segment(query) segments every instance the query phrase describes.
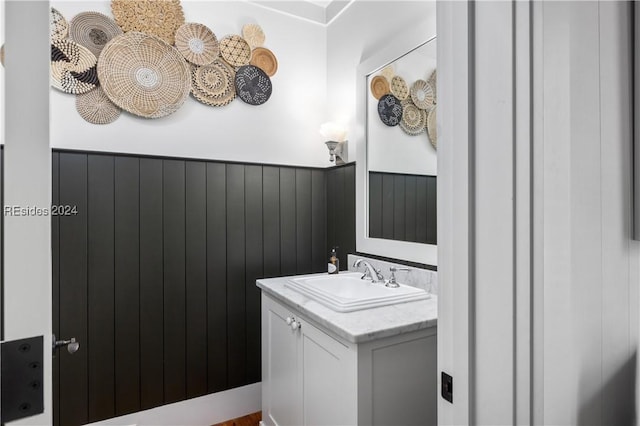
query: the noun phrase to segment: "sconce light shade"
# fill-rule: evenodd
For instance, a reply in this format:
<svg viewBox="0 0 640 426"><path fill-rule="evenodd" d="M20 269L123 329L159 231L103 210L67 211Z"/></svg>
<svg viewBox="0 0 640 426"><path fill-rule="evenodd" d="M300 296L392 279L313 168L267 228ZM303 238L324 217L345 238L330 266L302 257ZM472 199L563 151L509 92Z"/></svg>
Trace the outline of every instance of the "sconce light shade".
<svg viewBox="0 0 640 426"><path fill-rule="evenodd" d="M339 143L346 141L347 131L345 127L337 123L332 122L328 122L321 125L320 130L320 134L327 140L331 141L335 141Z"/></svg>

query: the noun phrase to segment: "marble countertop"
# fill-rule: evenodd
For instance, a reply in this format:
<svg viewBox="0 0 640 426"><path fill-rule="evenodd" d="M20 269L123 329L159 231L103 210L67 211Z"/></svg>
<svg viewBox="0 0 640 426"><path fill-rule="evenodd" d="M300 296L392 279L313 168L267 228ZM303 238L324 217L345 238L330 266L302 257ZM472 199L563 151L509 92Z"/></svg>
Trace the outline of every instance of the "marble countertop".
<svg viewBox="0 0 640 426"><path fill-rule="evenodd" d="M301 294L285 285L291 277L280 277L278 278L262 279L257 281L256 285L266 293L297 310L308 318L337 335L352 343L361 343L423 329L437 326L437 296L432 294L430 299L392 305L345 313L337 312ZM307 276L316 276L324 274L312 274Z"/></svg>

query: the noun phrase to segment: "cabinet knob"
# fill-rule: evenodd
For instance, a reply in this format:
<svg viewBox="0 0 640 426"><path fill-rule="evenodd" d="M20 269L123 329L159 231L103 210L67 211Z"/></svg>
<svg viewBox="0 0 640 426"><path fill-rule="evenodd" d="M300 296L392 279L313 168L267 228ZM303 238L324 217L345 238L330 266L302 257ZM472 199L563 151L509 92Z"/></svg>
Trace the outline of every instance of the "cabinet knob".
<svg viewBox="0 0 640 426"><path fill-rule="evenodd" d="M290 325L292 329L292 330L296 330L301 328L301 323L297 321L293 320L291 324Z"/></svg>
<svg viewBox="0 0 640 426"><path fill-rule="evenodd" d="M290 325L295 322L295 319L292 317L287 317L286 320L287 325Z"/></svg>

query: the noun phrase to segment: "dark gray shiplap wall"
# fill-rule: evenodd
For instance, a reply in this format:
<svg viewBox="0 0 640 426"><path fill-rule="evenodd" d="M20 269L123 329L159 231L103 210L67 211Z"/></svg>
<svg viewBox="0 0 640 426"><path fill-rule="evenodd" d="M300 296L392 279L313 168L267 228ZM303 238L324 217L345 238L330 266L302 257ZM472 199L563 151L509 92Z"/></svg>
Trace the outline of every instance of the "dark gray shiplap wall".
<svg viewBox="0 0 640 426"><path fill-rule="evenodd" d="M328 169L284 167L64 151L53 152L53 204L77 205L78 215L52 218L53 268L53 327L57 337L77 337L82 347L74 356L60 350L54 361L54 420L57 425L79 425L260 381L260 293L254 282L258 278L325 271L329 246L340 245L342 268L346 269L346 254L355 252L355 164Z"/></svg>
<svg viewBox="0 0 640 426"><path fill-rule="evenodd" d="M349 164L349 165L327 169L326 173L327 193L327 202L326 206L327 216L327 246L325 251L327 255L332 247L337 246L340 262L340 269L344 270L348 269L347 260L347 254L356 252L356 238L355 187L356 183L355 176L355 164Z"/></svg>
<svg viewBox="0 0 640 426"><path fill-rule="evenodd" d="M369 172L369 229L370 237L430 244L437 244L437 210L436 205L437 195L436 191L437 183L437 177L375 172Z"/></svg>

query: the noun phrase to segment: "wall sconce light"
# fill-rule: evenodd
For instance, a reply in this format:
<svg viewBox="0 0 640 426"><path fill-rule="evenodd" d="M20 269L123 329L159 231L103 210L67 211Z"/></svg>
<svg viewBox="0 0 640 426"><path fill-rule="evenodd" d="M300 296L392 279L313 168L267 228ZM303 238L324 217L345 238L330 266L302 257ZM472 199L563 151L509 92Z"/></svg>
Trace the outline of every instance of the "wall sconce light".
<svg viewBox="0 0 640 426"><path fill-rule="evenodd" d="M321 125L319 133L328 141L325 142L330 154L330 161L334 162L338 165L345 164L345 161L342 159L344 146L346 142L346 138L347 130L342 125L332 122L328 122Z"/></svg>

